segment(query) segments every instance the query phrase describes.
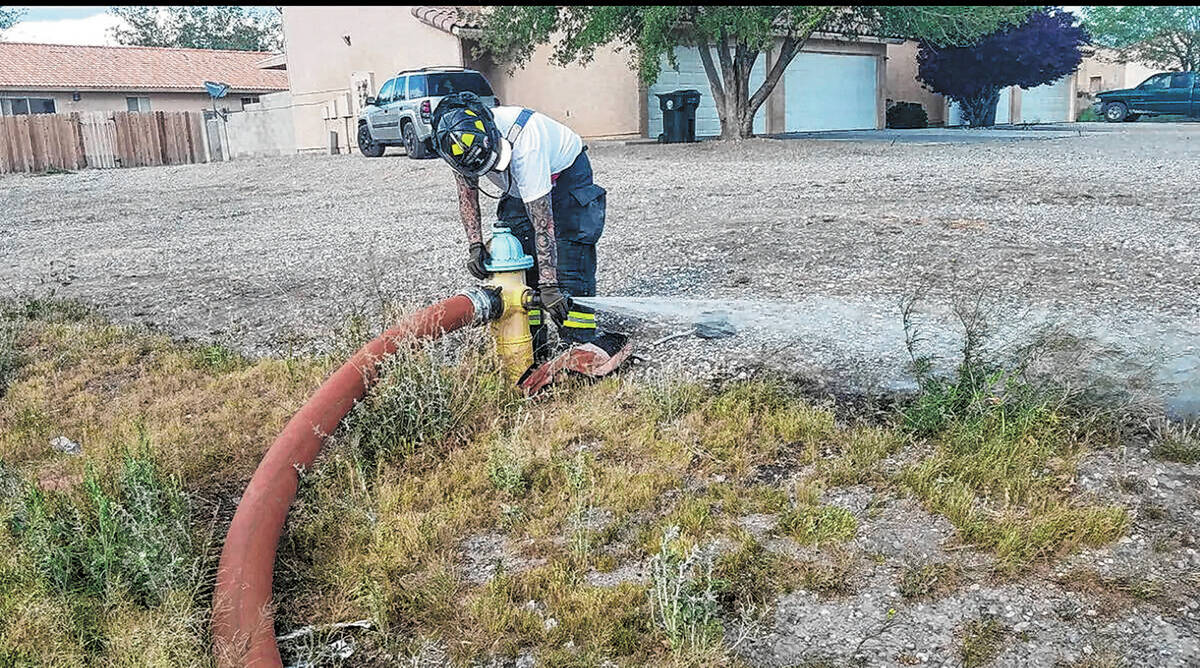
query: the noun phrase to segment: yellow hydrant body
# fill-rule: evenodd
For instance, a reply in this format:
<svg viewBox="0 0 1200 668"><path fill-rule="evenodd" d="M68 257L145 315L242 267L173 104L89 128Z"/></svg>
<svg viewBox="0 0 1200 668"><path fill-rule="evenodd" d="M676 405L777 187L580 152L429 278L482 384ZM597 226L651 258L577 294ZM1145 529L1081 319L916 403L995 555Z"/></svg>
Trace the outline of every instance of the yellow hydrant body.
<svg viewBox="0 0 1200 668"><path fill-rule="evenodd" d="M527 304L530 291L525 282L525 271L535 266L534 258L525 253L519 239L505 226L495 223L489 243L489 257L484 268L491 273L491 285L500 289L502 308L499 318L492 321L491 328L507 376L515 383L533 363L533 343L529 325Z"/></svg>
<svg viewBox="0 0 1200 668"><path fill-rule="evenodd" d="M491 328L505 372L509 379L515 383L520 377L533 363L533 348L528 316L523 297L528 290L525 284L523 271L493 273L491 285L499 287L503 306L501 317L491 323Z"/></svg>

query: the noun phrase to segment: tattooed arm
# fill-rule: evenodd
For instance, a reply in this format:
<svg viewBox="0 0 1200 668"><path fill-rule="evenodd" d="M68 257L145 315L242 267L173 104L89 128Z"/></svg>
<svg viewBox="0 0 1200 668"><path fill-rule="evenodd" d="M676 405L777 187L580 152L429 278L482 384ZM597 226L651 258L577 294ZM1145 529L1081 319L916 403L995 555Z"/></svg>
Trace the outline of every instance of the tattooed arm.
<svg viewBox="0 0 1200 668"><path fill-rule="evenodd" d="M469 243L482 243L480 207L477 186L471 183L464 177L456 173L456 177L461 220Z"/></svg>
<svg viewBox="0 0 1200 668"><path fill-rule="evenodd" d="M533 227L538 269L538 280L540 285L557 284L557 273L558 259L555 232L555 226L552 210L551 195L547 194L539 199L526 203L526 210Z"/></svg>

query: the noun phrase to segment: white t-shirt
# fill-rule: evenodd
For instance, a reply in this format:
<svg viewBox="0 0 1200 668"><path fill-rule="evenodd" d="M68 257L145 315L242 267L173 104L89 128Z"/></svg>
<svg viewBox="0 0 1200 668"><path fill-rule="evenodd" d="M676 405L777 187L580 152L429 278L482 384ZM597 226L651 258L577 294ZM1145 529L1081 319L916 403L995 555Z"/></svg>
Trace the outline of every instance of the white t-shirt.
<svg viewBox="0 0 1200 668"><path fill-rule="evenodd" d="M544 114L535 112L527 121L513 146L510 164L506 172L491 171L486 175L498 188L507 189L508 194L525 202L532 202L548 194L552 188L551 176L570 167L582 150L582 138L569 128ZM502 136L506 138L523 108L514 106L500 106L492 109L496 125Z"/></svg>

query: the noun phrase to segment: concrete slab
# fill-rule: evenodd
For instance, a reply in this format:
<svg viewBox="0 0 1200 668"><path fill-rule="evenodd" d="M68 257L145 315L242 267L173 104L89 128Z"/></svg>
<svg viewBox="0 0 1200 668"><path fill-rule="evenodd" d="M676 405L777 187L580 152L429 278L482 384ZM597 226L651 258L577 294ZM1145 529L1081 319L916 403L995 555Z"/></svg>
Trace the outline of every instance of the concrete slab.
<svg viewBox="0 0 1200 668"><path fill-rule="evenodd" d="M860 130L787 133L769 136L778 139L805 139L814 140L929 144L934 143L978 143L1005 140L1062 139L1082 136L1082 130L1064 124L1063 128L1042 127L1034 129L1018 129L1014 127L980 128L934 128L912 129Z"/></svg>

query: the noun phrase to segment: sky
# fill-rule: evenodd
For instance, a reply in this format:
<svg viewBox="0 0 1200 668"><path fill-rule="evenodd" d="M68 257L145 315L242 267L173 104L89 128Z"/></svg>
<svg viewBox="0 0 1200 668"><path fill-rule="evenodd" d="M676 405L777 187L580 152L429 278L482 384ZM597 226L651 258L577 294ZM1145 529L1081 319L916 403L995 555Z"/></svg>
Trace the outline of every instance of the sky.
<svg viewBox="0 0 1200 668"><path fill-rule="evenodd" d="M119 19L106 13L108 6L42 6L27 8L22 20L5 32L4 37L5 41L71 44L104 45L116 44L108 34L108 29L120 23Z"/></svg>

